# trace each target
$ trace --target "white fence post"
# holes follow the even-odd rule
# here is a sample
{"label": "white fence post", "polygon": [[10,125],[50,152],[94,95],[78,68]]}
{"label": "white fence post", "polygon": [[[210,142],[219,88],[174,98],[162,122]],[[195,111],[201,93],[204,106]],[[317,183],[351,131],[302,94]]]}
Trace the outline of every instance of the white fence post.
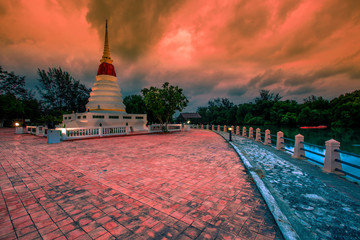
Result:
{"label": "white fence post", "polygon": [[281,131],[280,130],[277,134],[277,140],[276,149],[279,150],[284,151],[285,146],[284,143],[284,133]]}
{"label": "white fence post", "polygon": [[249,130],[249,139],[253,139],[254,138],[253,135],[253,127],[250,127]]}
{"label": "white fence post", "polygon": [[103,128],[101,127],[99,127],[99,136],[102,137],[103,135],[103,130],[102,132]]}
{"label": "white fence post", "polygon": [[336,171],[336,168],[342,170],[342,167],[340,162],[334,161],[337,160],[335,159],[340,160],[340,153],[337,151],[335,150],[339,150],[340,146],[340,142],[337,141],[333,139],[332,139],[325,142],[326,149],[325,154],[324,165],[323,170],[326,172],[330,172],[341,173],[338,171]]}
{"label": "white fence post", "polygon": [[299,134],[295,136],[295,141],[294,152],[292,156],[293,158],[302,159],[306,159],[302,156],[305,156],[304,143],[304,136],[300,134]]}
{"label": "white fence post", "polygon": [[266,131],[265,129],[265,134],[264,145],[271,145],[271,140],[270,131],[268,128]]}
{"label": "white fence post", "polygon": [[242,132],[242,136],[245,137],[246,137],[246,127],[244,125]]}
{"label": "white fence post", "polygon": [[262,129],[258,128],[256,130],[256,137],[255,141],[260,142],[261,142],[261,130]]}

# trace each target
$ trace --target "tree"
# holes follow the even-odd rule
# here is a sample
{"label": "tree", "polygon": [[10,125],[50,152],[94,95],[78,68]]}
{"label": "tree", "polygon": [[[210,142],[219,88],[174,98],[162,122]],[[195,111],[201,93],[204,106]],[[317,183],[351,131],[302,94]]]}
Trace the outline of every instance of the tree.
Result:
{"label": "tree", "polygon": [[123,101],[123,102],[126,107],[126,112],[130,114],[145,114],[146,112],[146,108],[144,100],[142,96],[140,95],[129,95],[131,96],[126,96]]}
{"label": "tree", "polygon": [[259,95],[260,93],[260,97],[255,98],[255,103],[259,102],[260,101],[271,101],[276,102],[278,101],[283,97],[278,94],[280,93],[270,93],[270,90],[266,90],[262,89],[261,91],[260,89]]}
{"label": "tree", "polygon": [[269,90],[260,90],[259,95],[260,93],[260,96],[255,98],[255,104],[253,108],[253,115],[255,116],[259,116],[263,119],[265,124],[271,123],[271,109],[275,103],[279,101],[282,97],[281,97],[278,92],[277,94],[272,93],[271,94]]}
{"label": "tree", "polygon": [[48,71],[38,69],[38,73],[40,77],[39,82],[40,85],[36,87],[38,91],[43,100],[42,102],[46,110],[51,110],[59,112],[68,112],[73,111],[80,112],[85,111],[85,106],[89,97],[90,89],[73,78],[68,72],[64,71],[60,68],[49,68]]}
{"label": "tree", "polygon": [[0,94],[5,95],[9,94],[14,96],[19,99],[24,99],[28,97],[28,92],[25,88],[25,77],[16,75],[12,72],[3,71],[2,67],[0,65]]}
{"label": "tree", "polygon": [[13,95],[11,94],[8,94],[4,95],[0,95],[0,126],[12,127],[12,121],[15,119],[22,119],[22,117],[24,113],[24,104]]}
{"label": "tree", "polygon": [[184,109],[187,105],[189,101],[183,93],[183,89],[182,89],[177,86],[168,85],[170,84],[166,81],[162,86],[162,88],[153,87],[147,88],[142,89],[141,91],[143,95],[146,108],[151,111],[158,122],[163,126],[165,122],[165,129],[167,129],[167,124],[172,118],[176,111],[180,111]]}

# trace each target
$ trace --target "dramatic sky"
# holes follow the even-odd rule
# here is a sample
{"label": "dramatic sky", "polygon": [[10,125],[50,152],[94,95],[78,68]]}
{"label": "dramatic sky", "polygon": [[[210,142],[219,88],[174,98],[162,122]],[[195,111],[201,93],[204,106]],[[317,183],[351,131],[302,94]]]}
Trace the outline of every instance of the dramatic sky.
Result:
{"label": "dramatic sky", "polygon": [[183,88],[190,101],[189,111],[194,111],[199,106],[207,104],[208,100],[218,97],[227,97],[237,104],[253,100],[261,89],[267,89],[280,94],[286,99],[301,100],[309,95],[323,96],[329,99],[360,88],[360,0],[354,0],[221,0],[217,1],[207,0],[84,0],[0,0],[0,64],[5,70],[26,76],[28,87],[32,89],[37,83],[37,68],[46,69],[50,67],[61,67],[90,88],[93,84],[103,49],[105,19],[108,19],[110,49],[123,95],[138,94],[143,87],[159,86],[166,81]]}

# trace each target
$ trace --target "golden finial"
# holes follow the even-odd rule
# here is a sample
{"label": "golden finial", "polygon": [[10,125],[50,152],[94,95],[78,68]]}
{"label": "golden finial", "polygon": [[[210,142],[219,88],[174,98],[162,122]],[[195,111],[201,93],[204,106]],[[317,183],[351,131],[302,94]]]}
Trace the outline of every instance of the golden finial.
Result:
{"label": "golden finial", "polygon": [[111,59],[109,46],[108,41],[108,34],[107,23],[107,19],[106,21],[105,38],[104,49],[102,59],[100,61],[102,64],[103,62],[110,63],[110,64],[114,61]]}

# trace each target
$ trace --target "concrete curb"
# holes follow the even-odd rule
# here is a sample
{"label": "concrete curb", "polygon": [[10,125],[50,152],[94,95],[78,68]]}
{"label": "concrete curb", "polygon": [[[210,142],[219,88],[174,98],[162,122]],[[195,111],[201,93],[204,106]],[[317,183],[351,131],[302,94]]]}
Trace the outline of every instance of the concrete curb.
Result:
{"label": "concrete curb", "polygon": [[232,142],[230,142],[225,138],[222,135],[218,134],[222,137],[233,147],[235,151],[243,162],[246,168],[251,175],[260,192],[263,197],[279,228],[285,239],[290,240],[294,240],[301,239],[296,232],[287,218],[282,212],[279,207],[274,198],[263,182],[258,175],[254,172],[253,167],[249,161]]}

